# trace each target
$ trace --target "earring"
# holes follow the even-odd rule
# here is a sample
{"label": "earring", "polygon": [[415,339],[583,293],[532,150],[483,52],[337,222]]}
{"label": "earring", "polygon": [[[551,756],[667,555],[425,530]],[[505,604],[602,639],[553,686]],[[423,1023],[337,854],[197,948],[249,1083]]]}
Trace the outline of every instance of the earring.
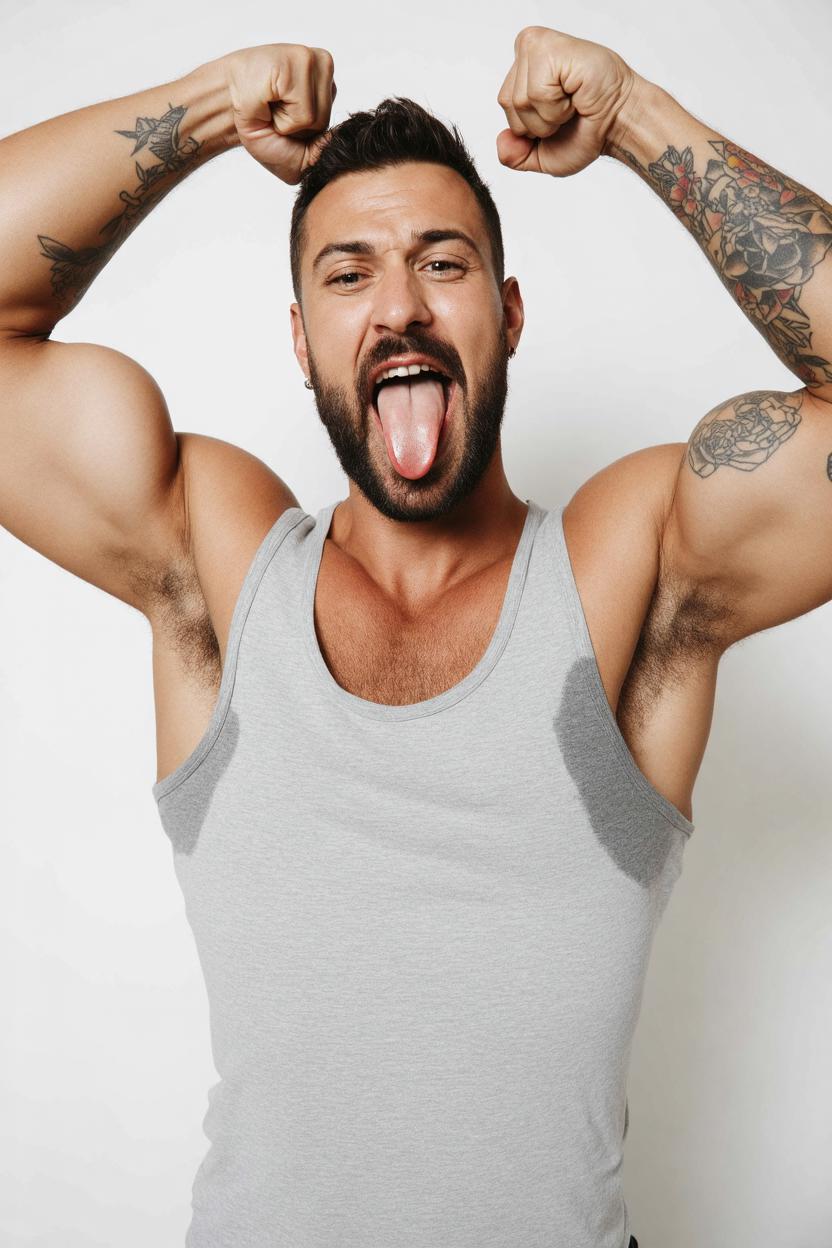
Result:
{"label": "earring", "polygon": [[310,380],[308,379],[309,378],[305,379],[304,384],[307,389],[312,390],[313,386]]}
{"label": "earring", "polygon": [[509,358],[513,358],[516,354],[516,347],[511,347],[509,350],[508,354]]}

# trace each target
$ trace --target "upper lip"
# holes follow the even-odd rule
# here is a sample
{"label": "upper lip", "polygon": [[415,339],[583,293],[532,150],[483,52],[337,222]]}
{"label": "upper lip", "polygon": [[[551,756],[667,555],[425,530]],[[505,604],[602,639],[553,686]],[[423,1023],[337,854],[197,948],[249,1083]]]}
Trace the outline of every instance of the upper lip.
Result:
{"label": "upper lip", "polygon": [[372,370],[369,383],[371,397],[381,374],[394,367],[405,366],[416,364],[426,364],[452,382],[453,378],[448,374],[447,370],[434,359],[424,354],[411,353],[392,356]]}

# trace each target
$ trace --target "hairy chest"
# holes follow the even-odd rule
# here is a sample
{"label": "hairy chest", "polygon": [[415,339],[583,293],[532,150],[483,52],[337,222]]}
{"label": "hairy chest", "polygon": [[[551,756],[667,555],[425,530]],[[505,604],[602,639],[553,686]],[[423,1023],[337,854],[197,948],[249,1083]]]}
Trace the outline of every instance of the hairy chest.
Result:
{"label": "hairy chest", "polygon": [[466,677],[485,654],[498,623],[512,563],[505,561],[443,595],[437,602],[417,604],[409,611],[395,606],[362,577],[353,577],[347,585],[344,571],[333,561],[333,566],[322,565],[315,598],[314,623],[319,649],[335,681],[346,691],[368,700],[398,706],[435,697]]}

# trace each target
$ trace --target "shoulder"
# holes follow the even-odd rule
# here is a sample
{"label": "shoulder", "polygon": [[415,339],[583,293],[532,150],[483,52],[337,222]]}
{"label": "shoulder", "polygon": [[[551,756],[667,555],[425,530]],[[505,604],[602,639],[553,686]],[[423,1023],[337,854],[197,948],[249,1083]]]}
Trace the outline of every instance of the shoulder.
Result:
{"label": "shoulder", "polygon": [[176,511],[182,518],[174,541],[168,542],[163,556],[136,572],[142,581],[142,602],[155,634],[180,637],[192,630],[203,640],[210,630],[223,653],[234,607],[247,572],[262,540],[286,508],[300,506],[291,490],[274,471],[258,457],[240,447],[220,439],[188,432],[176,433],[179,447],[178,491],[181,499]]}
{"label": "shoulder", "polygon": [[563,524],[569,556],[605,688],[614,706],[665,571],[662,556],[663,540],[681,462],[685,452],[685,443],[667,443],[633,451],[599,470],[577,490],[564,509]]}
{"label": "shoulder", "polygon": [[663,534],[672,510],[674,494],[686,444],[673,442],[644,448],[627,454],[598,471],[577,490],[564,509],[564,527],[573,564],[578,565],[590,576],[612,571],[614,562],[620,558],[631,571],[637,567],[644,576],[652,568],[657,574]]}

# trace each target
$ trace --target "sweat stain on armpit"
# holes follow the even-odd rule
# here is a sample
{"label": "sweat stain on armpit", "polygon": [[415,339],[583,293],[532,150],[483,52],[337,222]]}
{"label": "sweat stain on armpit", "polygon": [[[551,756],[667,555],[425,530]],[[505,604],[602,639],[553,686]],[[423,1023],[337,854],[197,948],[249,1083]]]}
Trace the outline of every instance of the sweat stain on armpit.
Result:
{"label": "sweat stain on armpit", "polygon": [[660,811],[638,795],[611,753],[608,733],[600,718],[599,710],[588,693],[593,659],[582,657],[574,662],[567,675],[554,727],[567,769],[575,784],[595,835],[610,857],[623,872],[644,886],[648,886],[662,871],[672,844],[673,832]]}
{"label": "sweat stain on armpit", "polygon": [[195,785],[188,784],[188,778],[159,800],[159,813],[163,827],[177,853],[191,854],[195,847],[217,785],[234,755],[239,738],[239,718],[234,710],[229,710],[219,737],[198,767],[199,783]]}

